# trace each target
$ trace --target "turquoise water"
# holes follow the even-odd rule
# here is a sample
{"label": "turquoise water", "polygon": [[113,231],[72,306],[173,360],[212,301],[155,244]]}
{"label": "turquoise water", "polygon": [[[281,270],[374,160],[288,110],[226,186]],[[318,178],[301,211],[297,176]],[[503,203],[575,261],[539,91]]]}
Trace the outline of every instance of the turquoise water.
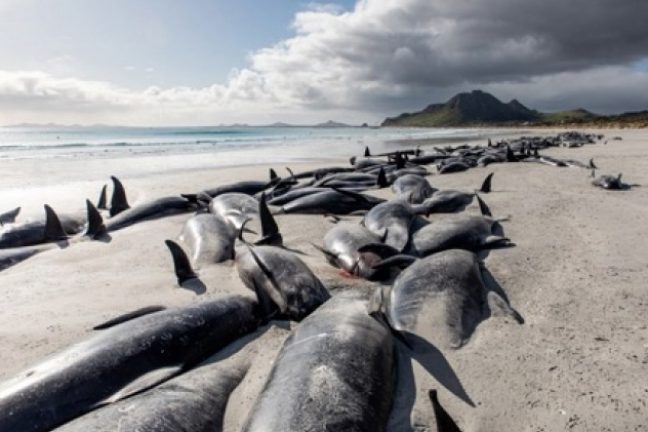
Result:
{"label": "turquoise water", "polygon": [[470,129],[322,128],[270,127],[186,127],[182,128],[70,127],[0,127],[0,158],[18,159],[26,158],[75,157],[81,156],[106,157],[151,154],[216,153],[235,151],[253,151],[257,154],[280,152],[289,158],[314,158],[346,156],[356,154],[368,145],[375,151],[396,148],[403,145],[397,141],[416,139],[431,139],[439,142],[469,140],[485,136],[480,130]]}

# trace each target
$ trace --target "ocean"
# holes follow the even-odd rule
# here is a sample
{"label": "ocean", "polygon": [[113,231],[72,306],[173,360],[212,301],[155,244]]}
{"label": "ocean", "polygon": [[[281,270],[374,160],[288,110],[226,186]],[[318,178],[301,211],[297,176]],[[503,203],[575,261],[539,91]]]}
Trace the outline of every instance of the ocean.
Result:
{"label": "ocean", "polygon": [[240,157],[244,154],[245,164],[346,157],[361,153],[366,145],[376,152],[402,147],[405,140],[425,140],[429,142],[461,142],[486,137],[486,131],[475,129],[409,129],[387,128],[323,128],[289,127],[98,127],[0,127],[0,159],[96,158],[201,153],[221,155],[222,165],[240,164]]}

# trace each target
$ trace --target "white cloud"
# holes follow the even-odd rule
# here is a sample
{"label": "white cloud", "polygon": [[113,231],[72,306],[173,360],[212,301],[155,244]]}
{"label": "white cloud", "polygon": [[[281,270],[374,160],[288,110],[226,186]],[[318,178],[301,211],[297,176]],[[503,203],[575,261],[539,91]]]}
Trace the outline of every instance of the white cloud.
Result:
{"label": "white cloud", "polygon": [[628,65],[648,56],[648,35],[643,18],[648,16],[648,1],[630,0],[622,3],[612,0],[492,0],[484,1],[428,0],[360,0],[352,11],[344,11],[336,6],[312,4],[294,17],[294,36],[251,54],[248,67],[232,71],[227,82],[200,88],[180,87],[133,90],[106,82],[62,78],[42,72],[18,72],[0,71],[0,111],[17,119],[37,115],[57,122],[61,117],[125,123],[215,123],[233,121],[261,122],[278,120],[301,121],[320,120],[331,117],[351,121],[380,120],[384,115],[417,108],[443,99],[460,90],[483,87],[504,98],[515,97],[535,108],[561,108],[581,105],[600,111],[635,109],[648,106],[648,97],[637,90],[648,84],[648,72],[635,70]]}

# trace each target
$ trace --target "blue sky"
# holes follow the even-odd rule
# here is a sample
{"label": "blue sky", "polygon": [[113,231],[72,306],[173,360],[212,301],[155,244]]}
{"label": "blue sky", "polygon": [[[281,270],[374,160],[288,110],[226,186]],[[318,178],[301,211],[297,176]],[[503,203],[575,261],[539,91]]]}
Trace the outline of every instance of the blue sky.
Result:
{"label": "blue sky", "polygon": [[[205,86],[218,82],[224,82],[232,69],[244,67],[249,53],[289,37],[292,33],[291,24],[296,11],[308,8],[310,3],[297,0],[262,1],[258,0],[108,0],[17,0],[8,2],[4,9],[0,6],[0,62],[3,68],[15,70],[48,70],[85,79],[109,80],[123,85],[138,87],[151,85],[168,86]],[[355,1],[335,1],[340,7],[351,9]]]}
{"label": "blue sky", "polygon": [[0,0],[0,124],[31,122],[138,124],[143,125],[292,122],[307,123],[329,120],[378,123],[385,117],[443,101],[458,92],[481,88],[506,101],[515,97],[532,108],[549,111],[582,107],[601,113],[648,109],[648,45],[647,0],[569,0],[340,0],[320,3],[292,0]]}

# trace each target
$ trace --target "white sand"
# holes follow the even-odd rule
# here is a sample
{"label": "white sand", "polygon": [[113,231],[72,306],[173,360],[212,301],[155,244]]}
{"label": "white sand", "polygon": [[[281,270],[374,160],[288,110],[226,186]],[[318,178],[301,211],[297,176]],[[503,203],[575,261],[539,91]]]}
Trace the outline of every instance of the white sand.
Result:
{"label": "white sand", "polygon": [[[438,388],[440,401],[465,431],[647,431],[648,393],[648,291],[648,131],[601,131],[609,137],[621,135],[625,140],[573,149],[552,149],[546,154],[585,161],[593,156],[602,173],[623,173],[627,182],[647,185],[623,193],[592,188],[587,170],[530,164],[501,164],[428,179],[437,188],[475,189],[488,172],[494,171],[493,193],[484,196],[496,217],[511,216],[504,229],[518,247],[492,252],[485,263],[527,323],[521,326],[508,319],[494,317],[482,323],[465,348],[442,353],[475,405],[473,409],[444,388],[415,361],[416,391],[411,421],[422,430],[435,430],[432,410],[426,395],[429,388]],[[89,334],[92,326],[118,314],[149,305],[180,305],[202,300],[192,292],[176,287],[170,257],[162,240],[177,237],[188,214],[144,223],[113,233],[111,243],[81,241],[66,249],[45,252],[0,273],[0,381]],[[42,203],[50,203],[61,213],[82,210],[85,197],[95,200],[101,186],[111,173],[119,174],[120,161],[59,161],[43,168],[24,161],[0,161],[0,167],[8,180],[0,188],[0,211],[23,205],[26,216],[38,216]],[[146,174],[130,169],[122,176],[132,202],[164,195],[195,191],[240,179],[266,179],[268,167],[242,167],[229,169],[173,171],[169,174]],[[330,268],[308,242],[321,240],[330,225],[322,216],[281,215],[278,220],[287,245],[309,254],[303,258],[323,280],[351,286],[365,282],[342,277],[336,269]],[[242,285],[231,262],[206,268],[199,274],[208,287],[207,296],[249,292]],[[246,401],[251,404],[270,366],[270,354],[235,395],[236,409],[227,415],[229,430],[235,430],[244,420]],[[313,164],[300,164],[296,169],[307,169]],[[439,366],[433,373],[448,373]],[[378,194],[387,197],[392,194],[385,190]]]}

